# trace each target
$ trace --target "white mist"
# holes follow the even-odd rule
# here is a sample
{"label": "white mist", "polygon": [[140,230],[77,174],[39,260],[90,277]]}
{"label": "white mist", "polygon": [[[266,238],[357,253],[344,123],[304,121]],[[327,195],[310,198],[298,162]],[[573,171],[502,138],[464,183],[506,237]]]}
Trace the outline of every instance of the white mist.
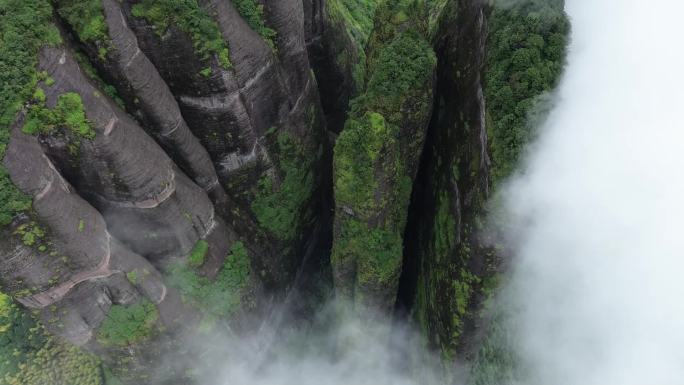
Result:
{"label": "white mist", "polygon": [[567,0],[566,6],[572,22],[572,38],[567,67],[560,89],[556,106],[528,158],[526,168],[505,188],[506,209],[511,214],[516,258],[513,281],[504,298],[517,310],[513,326],[520,354],[532,377],[526,385],[684,385],[684,19],[684,3],[676,0]]}

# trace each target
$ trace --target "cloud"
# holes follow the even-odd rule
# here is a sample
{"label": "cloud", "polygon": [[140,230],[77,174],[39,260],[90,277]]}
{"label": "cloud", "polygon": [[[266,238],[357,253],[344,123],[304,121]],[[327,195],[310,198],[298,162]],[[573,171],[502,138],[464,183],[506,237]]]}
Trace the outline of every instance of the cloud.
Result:
{"label": "cloud", "polygon": [[684,173],[684,54],[682,48],[684,25],[680,20],[684,4],[673,0],[567,0],[567,10],[574,26],[567,70],[559,90],[557,103],[523,169],[504,189],[505,205],[514,233],[516,258],[512,282],[502,299],[518,311],[511,323],[521,357],[531,372],[528,384],[581,385],[680,385],[684,383]]}
{"label": "cloud", "polygon": [[423,338],[414,330],[402,323],[378,316],[361,318],[346,307],[337,302],[332,302],[320,309],[313,322],[301,321],[299,325],[264,325],[258,332],[245,337],[232,336],[227,333],[212,333],[203,341],[196,341],[206,353],[197,362],[195,375],[203,385],[440,385],[440,359],[426,349]]}

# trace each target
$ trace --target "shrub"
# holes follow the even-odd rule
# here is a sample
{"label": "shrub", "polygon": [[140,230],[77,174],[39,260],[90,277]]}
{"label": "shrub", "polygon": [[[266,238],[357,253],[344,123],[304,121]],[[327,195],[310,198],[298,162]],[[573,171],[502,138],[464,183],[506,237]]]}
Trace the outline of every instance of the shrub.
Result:
{"label": "shrub", "polygon": [[252,29],[261,35],[264,40],[268,43],[271,48],[275,49],[275,45],[274,40],[277,35],[276,31],[266,26],[264,20],[263,9],[263,5],[258,4],[255,0],[233,0],[234,4],[241,15],[245,19]]}
{"label": "shrub", "polygon": [[261,226],[281,240],[292,240],[298,233],[300,220],[302,217],[304,208],[313,193],[313,177],[312,168],[313,162],[312,155],[307,153],[305,149],[287,133],[281,133],[277,139],[279,165],[284,177],[278,186],[274,185],[272,177],[268,175],[264,176],[259,182],[259,189],[251,207]]}
{"label": "shrub", "polygon": [[100,362],[94,357],[82,352],[77,348],[66,344],[55,338],[48,336],[41,325],[34,319],[30,313],[24,311],[15,304],[10,297],[0,293],[0,385],[33,385],[56,384],[85,385],[101,385]]}
{"label": "shrub", "polygon": [[39,75],[36,70],[38,50],[45,45],[56,45],[62,41],[58,31],[52,23],[52,7],[47,0],[0,0],[0,55],[0,226],[8,225],[15,216],[30,209],[31,199],[16,188],[9,178],[9,174],[2,164],[9,138],[10,128],[23,104],[35,92],[35,86],[39,79]]}
{"label": "shrub", "polygon": [[189,266],[194,267],[199,267],[204,264],[205,258],[209,248],[209,244],[204,240],[199,240],[196,244],[191,251],[190,255],[188,258],[188,262]]}
{"label": "shrub", "polygon": [[155,330],[155,326],[158,319],[158,312],[155,305],[148,300],[144,299],[136,303],[128,306],[120,305],[113,305],[98,330],[97,337],[97,341],[104,346],[126,346],[135,344],[151,337]]}
{"label": "shrub", "polygon": [[58,12],[74,29],[82,41],[104,41],[108,38],[108,34],[102,2],[101,0],[58,0]]}
{"label": "shrub", "polygon": [[239,308],[243,295],[243,291],[247,284],[250,272],[250,261],[247,250],[242,242],[237,242],[232,246],[230,254],[226,258],[223,265],[214,280],[202,276],[189,264],[178,264],[170,268],[169,281],[170,285],[177,288],[185,301],[194,305],[211,316],[218,318],[229,317]]}

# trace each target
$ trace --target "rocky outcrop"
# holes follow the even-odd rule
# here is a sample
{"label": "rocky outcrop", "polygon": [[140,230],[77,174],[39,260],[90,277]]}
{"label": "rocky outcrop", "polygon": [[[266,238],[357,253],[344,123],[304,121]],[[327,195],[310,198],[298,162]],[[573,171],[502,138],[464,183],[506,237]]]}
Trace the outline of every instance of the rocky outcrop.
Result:
{"label": "rocky outcrop", "polygon": [[[276,286],[286,285],[298,265],[298,251],[310,232],[313,218],[304,214],[317,207],[315,188],[319,175],[317,168],[319,149],[325,139],[315,80],[310,72],[304,44],[303,15],[301,3],[276,2],[266,5],[262,20],[274,29],[276,37],[269,41],[252,29],[229,1],[206,1],[201,4],[208,14],[216,15],[216,27],[230,51],[230,68],[226,68],[215,58],[208,61],[199,55],[192,41],[194,37],[173,26],[163,31],[146,17],[135,17],[135,3],[124,2],[123,6],[130,27],[138,38],[139,47],[155,66],[175,97],[189,128],[207,150],[218,176],[219,183],[229,195],[230,209],[221,212],[225,220],[235,229],[258,258],[259,270],[265,271],[267,281]],[[292,178],[299,179],[291,183],[305,184],[297,195],[287,193]],[[287,169],[288,156],[302,158],[297,163],[298,169]],[[291,142],[294,154],[285,154],[281,142]],[[277,207],[271,201],[279,198],[285,199]]]}
{"label": "rocky outcrop", "polygon": [[483,90],[487,30],[485,2],[477,0],[449,1],[442,14],[434,44],[438,57],[435,109],[428,134],[428,145],[412,200],[410,224],[407,230],[407,260],[410,284],[414,285],[415,301],[412,305],[428,335],[447,355],[452,356],[463,346],[463,339],[471,325],[471,310],[479,294],[486,252],[478,239],[481,210],[488,195],[489,162]]}
{"label": "rocky outcrop", "polygon": [[343,129],[347,116],[350,101],[364,90],[366,80],[366,56],[368,41],[374,27],[374,18],[376,10],[383,1],[373,0],[360,2],[341,0],[304,0],[306,41],[312,66],[319,84],[319,90],[329,130],[339,134]]}
{"label": "rocky outcrop", "polygon": [[[33,197],[33,213],[17,216],[9,227],[3,229],[2,255],[2,287],[26,307],[39,312],[47,329],[75,344],[100,352],[100,356],[114,368],[125,369],[123,378],[133,380],[146,377],[145,371],[153,362],[147,350],[137,345],[160,346],[169,345],[171,340],[154,331],[163,328],[171,333],[198,321],[191,311],[181,304],[177,293],[165,285],[158,270],[144,258],[128,249],[112,236],[102,215],[78,194],[76,188],[66,181],[46,154],[36,138],[22,133],[20,129],[21,117],[14,126],[4,163],[18,187]],[[149,326],[149,334],[141,336],[140,341],[122,348],[102,343],[100,329],[112,308],[118,306],[123,308],[142,302],[153,304],[150,311],[158,315]],[[127,365],[119,364],[123,360]]]}
{"label": "rocky outcrop", "polygon": [[386,313],[390,311],[395,303],[402,263],[402,241],[411,189],[416,173],[432,108],[432,90],[436,60],[433,52],[417,26],[410,21],[411,10],[397,4],[384,4],[377,11],[369,59],[368,84],[363,94],[352,101],[350,117],[336,143],[334,153],[334,182],[335,206],[334,240],[331,259],[337,292],[360,305]]}
{"label": "rocky outcrop", "polygon": [[[442,3],[441,14],[433,28],[433,43],[438,58],[435,106],[426,141],[426,148],[414,189],[407,228],[404,260],[405,268],[400,289],[399,306],[411,310],[433,346],[453,360],[474,358],[487,323],[487,316],[483,317],[482,304],[497,286],[497,277],[505,267],[506,252],[493,238],[497,224],[488,212],[487,200],[508,172],[517,166],[516,161],[531,136],[530,112],[537,109],[536,98],[555,87],[563,64],[567,26],[562,1],[545,2],[523,1],[507,5],[499,5],[477,0],[452,0]],[[525,54],[526,60],[511,60]]]}
{"label": "rocky outcrop", "polygon": [[[275,1],[260,12],[259,30],[228,1],[201,1],[189,15],[200,18],[205,28],[198,32],[173,3],[127,2],[97,0],[81,3],[65,0],[56,2],[58,19],[52,20],[62,36],[35,45],[35,85],[27,84],[32,93],[6,132],[10,133],[2,162],[11,180],[12,196],[26,195],[33,208],[22,211],[19,204],[10,224],[2,227],[0,287],[27,308],[38,310],[47,330],[98,354],[127,383],[164,383],[165,378],[149,379],[149,372],[166,354],[194,354],[178,347],[191,336],[204,315],[229,321],[235,330],[256,327],[249,314],[267,309],[270,298],[282,297],[307,253],[311,252],[322,228],[315,215],[320,208],[322,160],[326,147],[325,123],[320,108],[317,83],[309,67],[305,41],[303,9],[301,3]],[[160,7],[173,22],[162,29],[144,7]],[[166,376],[184,378],[182,365],[168,369]],[[49,3],[35,0],[41,9],[50,7]],[[221,302],[220,306],[205,306],[209,300]],[[32,3],[21,14],[35,12]]]}
{"label": "rocky outcrop", "polygon": [[40,316],[46,330],[96,354],[127,384],[191,384],[184,358],[203,354],[188,347],[199,329],[228,327],[237,333],[256,328],[276,304],[287,303],[287,320],[312,311],[304,296],[333,284],[338,295],[353,302],[361,314],[390,314],[399,307],[416,317],[431,344],[449,357],[469,357],[476,345],[479,307],[498,264],[497,255],[481,237],[484,204],[497,180],[505,176],[529,134],[525,119],[540,94],[551,89],[560,72],[567,28],[560,0],[553,0],[554,19],[525,16],[535,8],[524,3],[492,11],[487,0],[374,1],[320,0],[6,0],[0,11],[17,15],[0,23],[0,159],[0,289]]}

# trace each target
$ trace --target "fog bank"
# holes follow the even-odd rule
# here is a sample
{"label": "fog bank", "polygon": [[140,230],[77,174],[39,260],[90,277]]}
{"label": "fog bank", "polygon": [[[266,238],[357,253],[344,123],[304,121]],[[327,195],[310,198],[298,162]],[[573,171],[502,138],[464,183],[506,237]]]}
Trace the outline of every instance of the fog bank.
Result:
{"label": "fog bank", "polygon": [[684,125],[681,111],[684,104],[684,56],[682,49],[684,4],[675,0],[566,0],[573,31],[567,67],[556,104],[536,144],[531,147],[526,165],[502,192],[512,229],[507,233],[515,248],[514,276],[502,299],[517,312],[510,325],[519,344],[518,351],[532,378],[526,384],[561,385],[671,385],[684,383],[684,144]]}

